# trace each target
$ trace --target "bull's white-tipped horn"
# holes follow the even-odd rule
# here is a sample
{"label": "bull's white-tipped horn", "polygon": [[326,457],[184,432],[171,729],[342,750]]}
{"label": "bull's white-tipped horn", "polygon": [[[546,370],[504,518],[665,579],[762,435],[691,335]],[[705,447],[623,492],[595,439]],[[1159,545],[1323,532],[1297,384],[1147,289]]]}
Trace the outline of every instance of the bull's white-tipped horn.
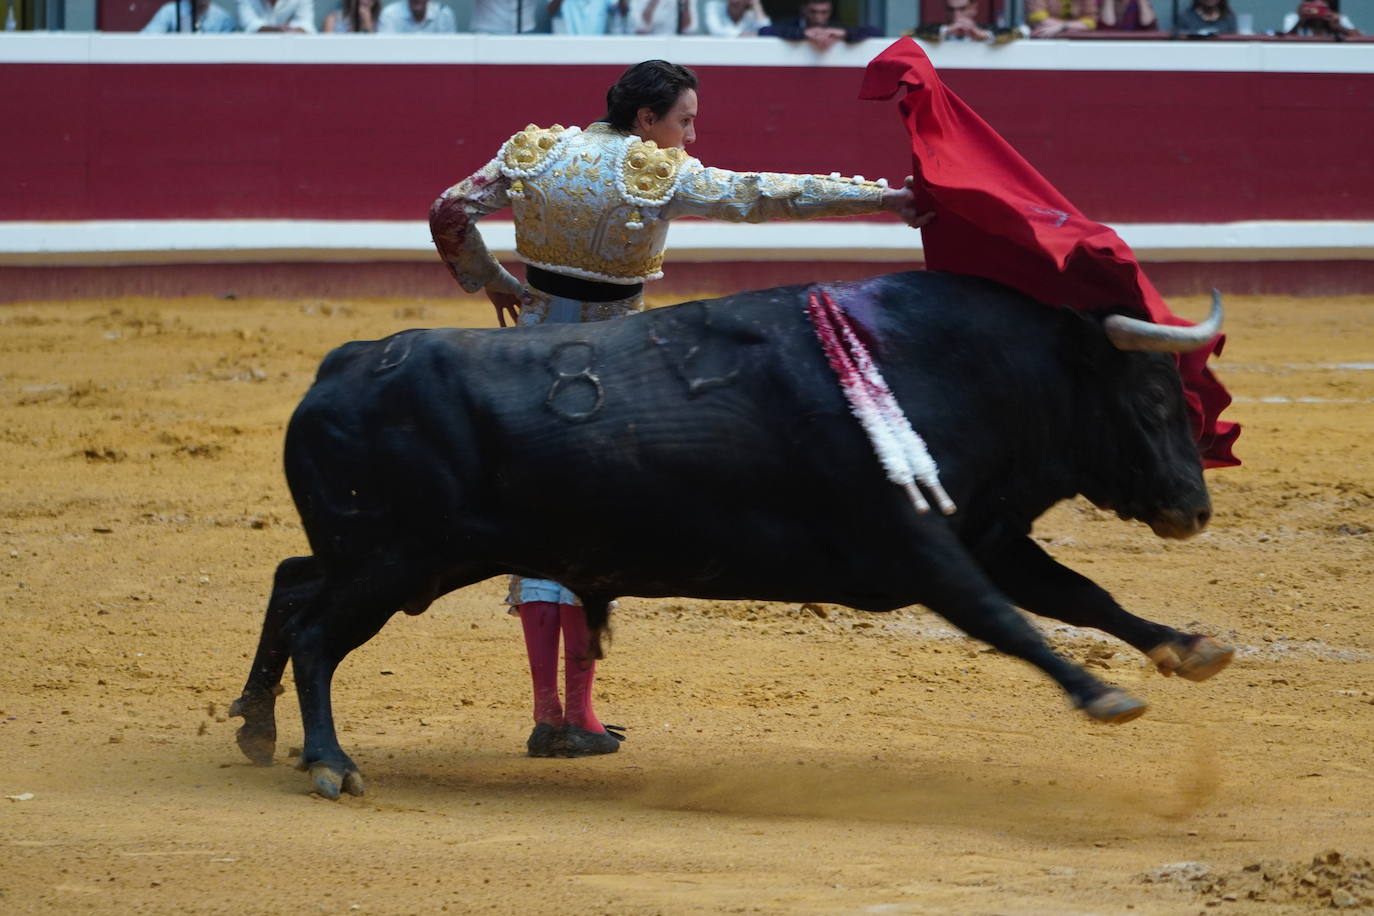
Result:
{"label": "bull's white-tipped horn", "polygon": [[1196,325],[1189,327],[1162,325],[1118,315],[1108,316],[1103,323],[1104,330],[1112,344],[1118,349],[1127,351],[1190,352],[1204,346],[1221,331],[1223,316],[1220,292],[1213,288],[1211,311],[1207,319]]}

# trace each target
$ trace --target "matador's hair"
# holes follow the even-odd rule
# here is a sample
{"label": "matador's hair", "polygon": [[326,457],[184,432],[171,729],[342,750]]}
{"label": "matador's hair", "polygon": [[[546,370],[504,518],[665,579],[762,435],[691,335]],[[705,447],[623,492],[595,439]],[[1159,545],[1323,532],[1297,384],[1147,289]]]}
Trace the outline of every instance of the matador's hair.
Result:
{"label": "matador's hair", "polygon": [[633,127],[639,109],[647,107],[657,116],[662,117],[677,101],[684,90],[698,88],[698,80],[694,72],[688,68],[662,60],[648,60],[628,68],[607,93],[607,112],[603,119],[616,129],[626,131]]}

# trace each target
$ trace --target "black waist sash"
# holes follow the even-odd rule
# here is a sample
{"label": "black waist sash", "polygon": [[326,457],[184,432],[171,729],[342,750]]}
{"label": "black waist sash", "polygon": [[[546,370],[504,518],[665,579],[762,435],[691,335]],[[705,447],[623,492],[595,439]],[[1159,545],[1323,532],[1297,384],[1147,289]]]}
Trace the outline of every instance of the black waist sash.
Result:
{"label": "black waist sash", "polygon": [[536,289],[553,296],[584,302],[610,302],[632,297],[642,292],[644,283],[620,284],[589,280],[557,273],[532,265],[526,265],[526,282]]}

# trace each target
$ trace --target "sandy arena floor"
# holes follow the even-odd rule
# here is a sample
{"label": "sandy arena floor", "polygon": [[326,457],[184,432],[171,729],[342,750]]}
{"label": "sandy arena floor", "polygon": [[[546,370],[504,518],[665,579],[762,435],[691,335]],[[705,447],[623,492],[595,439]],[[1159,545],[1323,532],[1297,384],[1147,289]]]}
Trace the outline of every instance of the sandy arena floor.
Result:
{"label": "sandy arena floor", "polygon": [[[1209,531],[1190,542],[1166,542],[1079,502],[1056,508],[1036,531],[1048,548],[1146,616],[1212,631],[1241,648],[1235,665],[1204,685],[1160,678],[1129,648],[1085,632],[1053,631],[1061,648],[1153,703],[1146,717],[1122,727],[1098,727],[1070,709],[1048,678],[958,636],[921,608],[885,616],[745,602],[623,600],[610,657],[599,671],[598,710],[631,734],[620,754],[591,760],[527,760],[527,677],[517,623],[501,612],[496,580],[447,597],[417,619],[400,616],[340,668],[334,699],[342,740],[368,777],[367,797],[322,801],[284,756],[301,734],[293,695],[283,698],[278,764],[256,769],[239,756],[225,712],[246,676],[275,562],[306,547],[279,469],[282,428],[324,352],[338,343],[413,326],[488,324],[490,309],[476,300],[309,302],[204,300],[34,303],[0,308],[0,579],[7,652],[0,674],[0,911],[7,913],[789,913],[1068,914],[1299,913],[1326,906],[1374,908],[1374,592],[1374,321],[1374,305],[1353,299],[1230,301],[1228,350],[1218,370],[1239,400],[1229,415],[1248,427],[1238,446],[1246,467],[1210,473],[1217,516]],[[1201,299],[1174,303],[1185,314],[1202,315]]]}

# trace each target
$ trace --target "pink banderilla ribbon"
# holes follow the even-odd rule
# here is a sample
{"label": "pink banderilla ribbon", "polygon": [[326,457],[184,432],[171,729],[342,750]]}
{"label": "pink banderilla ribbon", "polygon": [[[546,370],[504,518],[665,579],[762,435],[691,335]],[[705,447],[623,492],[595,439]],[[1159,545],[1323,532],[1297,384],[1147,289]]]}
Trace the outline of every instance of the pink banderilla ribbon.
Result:
{"label": "pink banderilla ribbon", "polygon": [[890,481],[904,489],[918,513],[926,513],[930,507],[917,484],[929,491],[943,514],[954,514],[956,507],[939,482],[938,469],[923,440],[912,427],[862,342],[854,331],[847,314],[823,290],[809,295],[807,311],[822,348],[854,415],[865,431]]}

